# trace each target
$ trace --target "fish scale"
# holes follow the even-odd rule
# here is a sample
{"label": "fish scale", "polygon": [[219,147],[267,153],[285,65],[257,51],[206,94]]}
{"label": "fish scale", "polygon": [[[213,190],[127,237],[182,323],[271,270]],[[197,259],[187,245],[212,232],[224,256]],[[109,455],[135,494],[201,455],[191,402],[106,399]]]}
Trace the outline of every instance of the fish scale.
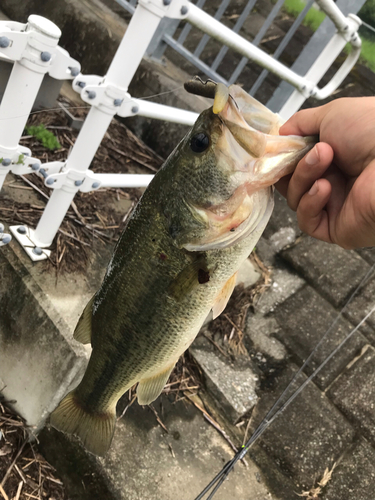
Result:
{"label": "fish scale", "polygon": [[[84,376],[78,387],[66,396],[51,416],[51,424],[61,430],[78,435],[89,451],[101,455],[109,448],[114,431],[117,400],[138,381],[137,393],[140,404],[149,404],[160,394],[178,358],[190,346],[211,309],[216,317],[224,308],[234,287],[236,272],[251,252],[266,226],[273,209],[272,184],[282,176],[293,171],[298,161],[315,143],[311,138],[282,138],[256,131],[242,116],[232,94],[245,103],[251,98],[238,87],[233,86],[225,90],[220,86],[214,107],[203,112],[192,129],[179,144],[153,179],[139,202],[117,244],[100,289],[86,307],[77,326],[74,337],[84,343],[91,342],[93,350]],[[279,119],[266,109],[264,116],[267,130],[274,129]],[[262,109],[258,103],[256,119],[262,118]]]}

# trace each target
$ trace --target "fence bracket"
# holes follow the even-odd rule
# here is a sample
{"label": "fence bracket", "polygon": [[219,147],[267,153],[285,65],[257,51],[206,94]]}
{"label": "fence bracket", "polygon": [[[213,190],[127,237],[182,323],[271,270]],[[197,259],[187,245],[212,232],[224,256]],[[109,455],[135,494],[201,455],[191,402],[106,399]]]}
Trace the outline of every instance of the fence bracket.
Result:
{"label": "fence bracket", "polygon": [[81,171],[70,168],[68,168],[64,171],[66,163],[62,162],[52,162],[43,165],[43,168],[38,172],[45,178],[44,182],[47,187],[54,189],[64,189],[70,192],[75,192],[79,191],[84,192],[88,192],[96,190],[100,188],[102,183],[97,177],[95,173],[90,170]]}
{"label": "fence bracket", "polygon": [[11,226],[9,228],[13,235],[28,255],[32,261],[39,261],[44,260],[50,257],[51,251],[47,249],[41,248],[35,241],[34,235],[35,231],[30,228],[26,226],[21,226]]}
{"label": "fence bracket", "polygon": [[4,232],[5,229],[3,224],[1,222],[0,224],[0,247],[5,245],[9,243],[10,242],[12,238],[9,234],[5,233]]}
{"label": "fence bracket", "polygon": [[189,1],[185,0],[139,0],[139,4],[143,7],[151,12],[161,18],[166,17],[176,19],[182,19],[186,18],[189,10]]}
{"label": "fence bracket", "polygon": [[51,77],[60,80],[72,78],[76,77],[80,72],[81,67],[79,62],[69,56],[69,52],[56,45],[61,35],[60,29],[50,21],[40,16],[32,15],[26,24],[8,21],[0,21],[0,54],[6,58],[14,62],[18,61],[25,66],[36,72],[44,73],[48,72]]}
{"label": "fence bracket", "polygon": [[[80,94],[82,100],[87,103],[98,108],[102,111],[112,116],[116,115],[125,116],[120,113],[131,101],[131,96],[125,89],[110,83],[106,82],[105,78],[95,75],[78,75],[73,82],[73,89]],[[127,116],[137,113],[135,112],[130,112]],[[132,107],[136,107],[134,102]]]}

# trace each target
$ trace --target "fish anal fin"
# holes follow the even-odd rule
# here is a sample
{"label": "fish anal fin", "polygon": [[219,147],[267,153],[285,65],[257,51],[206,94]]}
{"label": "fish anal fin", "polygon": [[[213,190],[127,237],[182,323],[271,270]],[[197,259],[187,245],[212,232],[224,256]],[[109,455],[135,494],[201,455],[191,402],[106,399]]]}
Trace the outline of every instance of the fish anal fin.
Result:
{"label": "fish anal fin", "polygon": [[95,295],[90,300],[86,306],[79,319],[73,335],[73,338],[77,341],[83,344],[87,344],[91,343],[92,319],[92,308]]}
{"label": "fish anal fin", "polygon": [[80,403],[73,390],[62,400],[57,408],[52,413],[50,419],[51,425],[57,429],[63,432],[76,435],[80,438],[87,450],[96,455],[103,456],[109,449],[114,433],[116,418],[115,406],[111,407],[105,412],[88,412]]}
{"label": "fish anal fin", "polygon": [[231,296],[235,286],[237,277],[237,271],[226,283],[216,298],[215,302],[212,308],[213,315],[213,319],[219,316],[224,310]]}
{"label": "fish anal fin", "polygon": [[147,405],[153,402],[161,393],[175,365],[175,361],[171,364],[164,368],[153,376],[148,378],[142,379],[139,383],[137,389],[137,393],[138,403],[141,405]]}

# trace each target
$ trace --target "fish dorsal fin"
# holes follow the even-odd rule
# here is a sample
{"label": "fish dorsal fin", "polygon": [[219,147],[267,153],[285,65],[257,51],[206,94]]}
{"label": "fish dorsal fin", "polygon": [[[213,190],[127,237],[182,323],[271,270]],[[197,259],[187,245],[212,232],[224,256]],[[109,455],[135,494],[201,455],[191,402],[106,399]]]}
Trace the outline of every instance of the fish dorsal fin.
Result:
{"label": "fish dorsal fin", "polygon": [[91,343],[92,321],[92,313],[93,303],[95,294],[90,300],[86,306],[80,317],[74,332],[73,337],[75,340],[83,344],[87,344]]}
{"label": "fish dorsal fin", "polygon": [[213,319],[219,316],[224,310],[231,296],[235,286],[237,277],[237,271],[226,283],[223,288],[219,293],[215,300],[215,302],[212,308],[213,315]]}
{"label": "fish dorsal fin", "polygon": [[162,370],[151,377],[143,379],[139,382],[137,389],[137,393],[138,403],[141,405],[147,405],[153,402],[161,393],[176,363],[174,362],[166,367],[165,366]]}

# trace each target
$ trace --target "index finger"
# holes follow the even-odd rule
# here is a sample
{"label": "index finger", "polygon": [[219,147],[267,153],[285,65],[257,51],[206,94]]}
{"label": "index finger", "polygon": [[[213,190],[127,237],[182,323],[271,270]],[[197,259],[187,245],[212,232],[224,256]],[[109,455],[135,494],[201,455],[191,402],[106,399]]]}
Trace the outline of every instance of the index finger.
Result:
{"label": "index finger", "polygon": [[321,107],[312,108],[300,111],[296,113],[284,124],[282,126],[279,131],[279,135],[298,135],[302,136],[313,135],[318,135],[320,130],[320,126],[324,116],[326,112],[325,106],[319,106]]}

